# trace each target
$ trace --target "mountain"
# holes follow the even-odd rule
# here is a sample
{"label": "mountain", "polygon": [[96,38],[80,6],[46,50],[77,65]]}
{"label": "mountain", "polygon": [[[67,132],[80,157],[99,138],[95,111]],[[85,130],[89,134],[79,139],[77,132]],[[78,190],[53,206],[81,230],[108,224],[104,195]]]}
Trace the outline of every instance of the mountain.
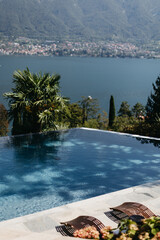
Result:
{"label": "mountain", "polygon": [[0,0],[0,35],[13,36],[17,37],[19,36],[23,36],[31,38],[35,38],[53,40],[62,40],[66,39],[77,40],[113,40],[145,42],[153,40],[158,41],[160,38],[160,0]]}

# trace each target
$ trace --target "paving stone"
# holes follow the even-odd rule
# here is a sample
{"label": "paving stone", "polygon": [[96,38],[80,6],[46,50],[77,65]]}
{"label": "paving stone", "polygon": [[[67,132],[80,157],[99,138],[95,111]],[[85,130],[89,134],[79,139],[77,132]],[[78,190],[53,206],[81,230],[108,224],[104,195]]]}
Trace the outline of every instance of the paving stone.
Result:
{"label": "paving stone", "polygon": [[69,240],[74,238],[68,237],[66,238],[56,231],[55,226],[59,226],[61,221],[66,221],[71,220],[81,215],[87,215],[92,216],[97,218],[105,224],[116,228],[116,223],[114,222],[105,215],[105,211],[106,212],[110,211],[110,207],[113,207],[121,204],[127,201],[132,201],[142,203],[151,209],[155,214],[160,215],[160,181],[150,183],[130,188],[115,192],[92,198],[78,202],[55,208],[33,214],[17,218],[2,222],[0,222],[0,240],[47,240]]}

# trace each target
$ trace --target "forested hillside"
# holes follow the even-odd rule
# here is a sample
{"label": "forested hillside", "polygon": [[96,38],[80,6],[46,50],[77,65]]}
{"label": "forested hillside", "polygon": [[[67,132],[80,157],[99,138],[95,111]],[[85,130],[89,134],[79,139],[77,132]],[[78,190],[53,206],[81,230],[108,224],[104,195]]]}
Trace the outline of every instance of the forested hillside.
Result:
{"label": "forested hillside", "polygon": [[160,0],[80,0],[0,0],[0,34],[11,36],[22,36],[34,38],[61,40],[65,39],[88,40],[109,40],[134,41],[143,42],[160,39]]}

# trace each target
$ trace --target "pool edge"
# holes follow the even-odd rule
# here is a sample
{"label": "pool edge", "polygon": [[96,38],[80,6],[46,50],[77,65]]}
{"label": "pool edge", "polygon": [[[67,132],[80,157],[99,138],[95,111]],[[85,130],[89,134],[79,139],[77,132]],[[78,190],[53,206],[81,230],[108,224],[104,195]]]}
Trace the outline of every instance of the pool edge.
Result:
{"label": "pool edge", "polygon": [[[110,207],[116,206],[126,201],[133,201],[139,202],[144,204],[148,207],[156,214],[160,214],[160,180],[148,183],[129,188],[114,192],[105,194],[99,196],[76,202],[65,205],[47,210],[24,216],[0,222],[0,240],[17,240],[46,239],[50,240],[53,239],[57,239],[62,240],[66,238],[56,231],[55,227],[59,225],[61,221],[65,221],[73,219],[81,215],[88,215],[96,217],[100,220],[106,225],[115,226],[115,223],[108,219],[104,213],[105,212],[110,210]],[[68,240],[73,238],[67,237]]]}

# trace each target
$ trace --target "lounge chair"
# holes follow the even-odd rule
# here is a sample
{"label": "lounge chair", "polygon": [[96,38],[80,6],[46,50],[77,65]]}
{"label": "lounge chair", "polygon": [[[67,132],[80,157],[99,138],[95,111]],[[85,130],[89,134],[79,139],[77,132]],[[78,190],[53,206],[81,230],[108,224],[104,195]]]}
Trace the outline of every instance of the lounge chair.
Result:
{"label": "lounge chair", "polygon": [[[144,205],[139,203],[133,202],[126,202],[118,206],[110,208],[113,211],[105,212],[106,216],[110,218],[113,222],[119,223],[122,219],[129,218],[137,222],[142,222],[140,221],[144,218],[148,218],[154,216],[156,216],[151,210]],[[62,226],[57,226],[56,228],[57,232],[59,232],[64,236],[72,236],[76,229],[77,230],[90,226],[94,226],[100,233],[100,231],[104,226],[104,224],[96,218],[91,216],[80,216],[70,221],[62,222],[61,221]]]}
{"label": "lounge chair", "polygon": [[144,205],[136,202],[126,202],[116,207],[109,208],[113,210],[109,212],[105,212],[105,215],[117,223],[119,223],[121,219],[131,218],[133,220],[138,222],[141,221],[142,218],[149,218],[153,216],[156,216],[151,210]]}
{"label": "lounge chair", "polygon": [[101,221],[94,217],[90,216],[80,216],[70,221],[62,222],[60,223],[64,225],[56,227],[57,232],[59,232],[64,236],[73,236],[74,231],[80,229],[90,226],[94,226],[99,232],[104,226],[104,225]]}

